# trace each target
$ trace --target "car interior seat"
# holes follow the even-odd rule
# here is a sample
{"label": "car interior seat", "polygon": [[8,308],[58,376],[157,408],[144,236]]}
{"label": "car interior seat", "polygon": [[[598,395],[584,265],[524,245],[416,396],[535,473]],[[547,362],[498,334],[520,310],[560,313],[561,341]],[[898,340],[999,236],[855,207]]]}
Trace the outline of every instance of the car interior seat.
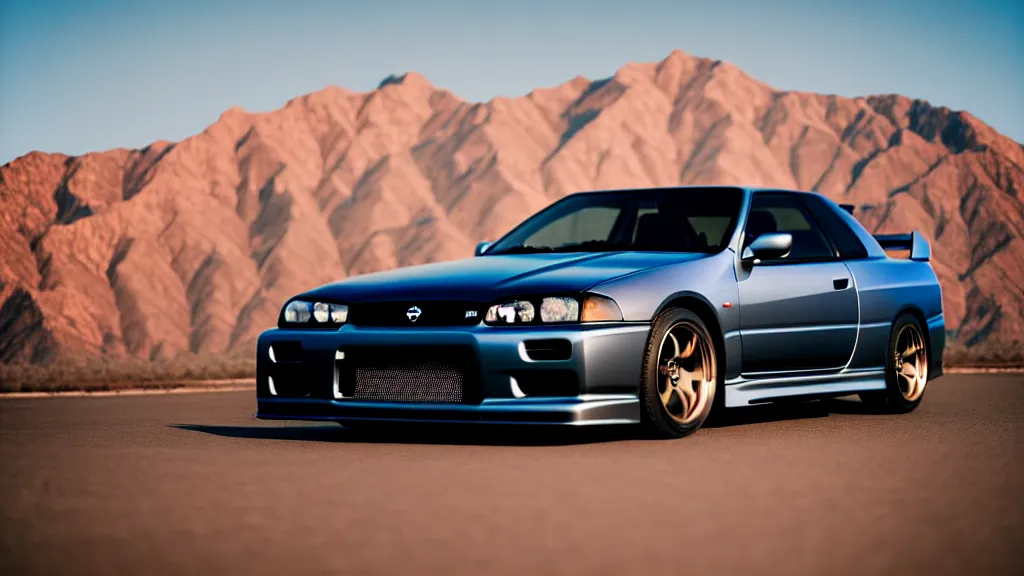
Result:
{"label": "car interior seat", "polygon": [[659,212],[642,215],[637,222],[636,239],[634,243],[637,249],[646,250],[690,250],[706,248],[706,239],[701,243],[703,236],[699,237],[686,218],[675,219]]}
{"label": "car interior seat", "polygon": [[743,247],[745,248],[759,236],[764,234],[777,232],[778,228],[776,219],[770,212],[761,210],[757,210],[750,212],[746,226],[746,232]]}

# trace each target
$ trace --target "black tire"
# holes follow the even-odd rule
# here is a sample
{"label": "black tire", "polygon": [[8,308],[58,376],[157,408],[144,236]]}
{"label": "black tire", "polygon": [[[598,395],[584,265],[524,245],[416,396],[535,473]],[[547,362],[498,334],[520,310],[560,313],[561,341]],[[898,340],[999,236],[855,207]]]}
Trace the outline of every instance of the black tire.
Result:
{"label": "black tire", "polygon": [[[708,418],[713,406],[720,404],[716,399],[716,391],[721,389],[723,376],[718,364],[719,352],[716,348],[715,340],[700,317],[688,309],[674,308],[663,311],[656,319],[652,326],[644,356],[643,373],[640,389],[641,425],[648,435],[659,438],[681,438],[698,430]],[[662,347],[669,337],[669,332],[685,328],[703,341],[696,344],[701,348],[701,368],[704,381],[696,395],[701,399],[693,413],[683,422],[678,415],[673,415],[662,399],[662,391],[670,384],[663,373]],[[710,376],[702,370],[704,365],[714,370]]]}
{"label": "black tire", "polygon": [[[887,347],[885,371],[886,386],[885,390],[863,392],[859,394],[862,402],[875,412],[895,414],[908,413],[917,408],[923,398],[927,382],[928,362],[931,356],[925,332],[916,318],[908,313],[903,313],[893,322]],[[915,387],[908,396],[908,379],[900,375],[903,370],[902,365],[905,361],[902,354],[906,349],[906,340],[910,336],[919,340],[919,349],[915,353],[915,360],[923,364],[923,370],[920,370],[919,390]],[[921,364],[915,364],[915,374],[920,368]],[[924,355],[917,359],[916,354]],[[898,349],[902,342],[903,349]]]}

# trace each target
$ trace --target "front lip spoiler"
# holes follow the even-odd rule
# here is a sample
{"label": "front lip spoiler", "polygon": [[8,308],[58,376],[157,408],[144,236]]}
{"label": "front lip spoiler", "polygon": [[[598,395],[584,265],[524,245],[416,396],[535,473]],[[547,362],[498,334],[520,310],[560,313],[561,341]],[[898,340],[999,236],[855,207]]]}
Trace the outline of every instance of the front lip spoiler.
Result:
{"label": "front lip spoiler", "polygon": [[353,421],[489,424],[538,424],[579,426],[590,425],[634,424],[640,421],[638,396],[623,394],[589,394],[575,397],[513,399],[488,399],[479,404],[434,404],[388,403],[353,400],[340,401],[304,398],[259,398],[257,418],[267,420],[298,420],[339,422]]}

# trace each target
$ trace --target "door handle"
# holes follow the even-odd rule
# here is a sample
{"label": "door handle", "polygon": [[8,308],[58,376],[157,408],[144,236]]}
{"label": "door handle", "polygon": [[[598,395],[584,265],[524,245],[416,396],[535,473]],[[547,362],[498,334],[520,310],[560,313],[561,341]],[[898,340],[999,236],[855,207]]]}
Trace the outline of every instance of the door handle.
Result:
{"label": "door handle", "polygon": [[849,278],[839,278],[837,279],[833,279],[833,286],[835,290],[842,290],[846,289],[849,285]]}

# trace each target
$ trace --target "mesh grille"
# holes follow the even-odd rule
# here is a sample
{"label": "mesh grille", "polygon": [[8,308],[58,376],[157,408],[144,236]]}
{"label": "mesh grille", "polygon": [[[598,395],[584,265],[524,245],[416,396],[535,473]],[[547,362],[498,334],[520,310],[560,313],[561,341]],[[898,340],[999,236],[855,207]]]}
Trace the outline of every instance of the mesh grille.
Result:
{"label": "mesh grille", "polygon": [[358,399],[393,402],[450,403],[459,403],[463,402],[464,373],[458,365],[450,363],[425,361],[411,364],[383,366],[364,366],[355,369],[355,384],[354,397]]}

